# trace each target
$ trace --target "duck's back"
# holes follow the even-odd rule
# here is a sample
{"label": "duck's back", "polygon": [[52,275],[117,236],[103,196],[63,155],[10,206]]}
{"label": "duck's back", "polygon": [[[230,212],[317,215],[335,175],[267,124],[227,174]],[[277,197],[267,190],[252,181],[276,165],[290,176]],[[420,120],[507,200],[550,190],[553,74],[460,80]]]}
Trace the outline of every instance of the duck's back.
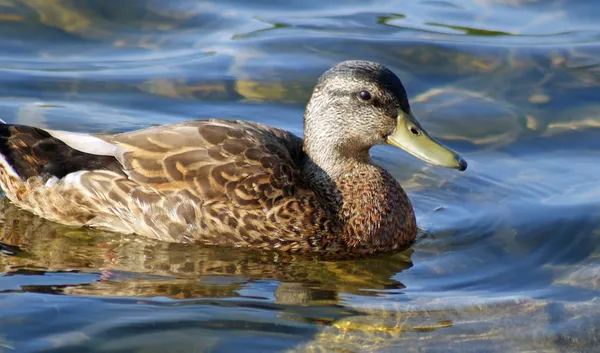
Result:
{"label": "duck's back", "polygon": [[16,204],[43,217],[64,223],[79,226],[84,225],[172,241],[199,241],[204,243],[289,249],[316,247],[321,234],[329,233],[329,222],[314,193],[307,188],[300,171],[303,158],[302,140],[289,132],[255,123],[220,120],[203,120],[156,127],[122,134],[94,136],[13,125],[0,125],[0,150],[2,154],[0,183],[7,196]]}
{"label": "duck's back", "polygon": [[103,140],[116,147],[115,156],[130,179],[141,185],[146,185],[158,190],[165,191],[187,190],[199,199],[216,201],[221,200],[247,207],[258,207],[279,196],[292,196],[294,187],[304,184],[298,168],[304,155],[302,151],[302,139],[286,131],[255,123],[213,119],[162,126],[115,135],[97,136]]}

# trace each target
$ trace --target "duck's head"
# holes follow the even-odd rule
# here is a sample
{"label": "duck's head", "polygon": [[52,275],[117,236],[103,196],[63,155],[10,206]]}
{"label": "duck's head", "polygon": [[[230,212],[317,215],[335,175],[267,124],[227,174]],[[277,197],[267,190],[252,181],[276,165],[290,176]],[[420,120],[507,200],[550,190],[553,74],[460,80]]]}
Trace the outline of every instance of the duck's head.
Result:
{"label": "duck's head", "polygon": [[387,68],[377,63],[365,61],[346,61],[336,65],[323,74],[318,81],[306,109],[304,122],[305,146],[308,154],[319,164],[332,164],[332,159],[346,158],[353,159],[368,158],[368,150],[375,145],[388,144],[400,148],[421,159],[434,165],[457,169],[463,172],[467,167],[466,161],[455,152],[436,141],[426,132],[412,113],[405,89],[399,78]]}

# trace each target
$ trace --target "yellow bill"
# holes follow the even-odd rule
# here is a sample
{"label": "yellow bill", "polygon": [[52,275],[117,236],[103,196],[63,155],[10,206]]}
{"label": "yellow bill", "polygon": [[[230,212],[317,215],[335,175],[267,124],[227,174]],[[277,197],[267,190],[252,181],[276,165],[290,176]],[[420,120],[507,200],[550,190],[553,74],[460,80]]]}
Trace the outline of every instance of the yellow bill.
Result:
{"label": "yellow bill", "polygon": [[444,146],[432,138],[428,134],[420,125],[412,113],[408,114],[400,111],[394,132],[388,136],[387,141],[389,144],[395,146],[404,150],[416,157],[431,164],[444,167],[457,169],[463,171],[467,169],[467,163],[462,157],[452,150]]}

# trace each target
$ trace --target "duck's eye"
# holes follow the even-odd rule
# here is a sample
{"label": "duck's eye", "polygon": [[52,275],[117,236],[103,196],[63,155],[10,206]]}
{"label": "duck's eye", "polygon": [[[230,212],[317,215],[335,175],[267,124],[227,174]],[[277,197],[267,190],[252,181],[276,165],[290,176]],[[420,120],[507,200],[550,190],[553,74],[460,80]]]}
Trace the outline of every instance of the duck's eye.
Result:
{"label": "duck's eye", "polygon": [[359,94],[359,98],[364,101],[369,101],[372,97],[370,93],[371,92],[365,91],[360,91]]}

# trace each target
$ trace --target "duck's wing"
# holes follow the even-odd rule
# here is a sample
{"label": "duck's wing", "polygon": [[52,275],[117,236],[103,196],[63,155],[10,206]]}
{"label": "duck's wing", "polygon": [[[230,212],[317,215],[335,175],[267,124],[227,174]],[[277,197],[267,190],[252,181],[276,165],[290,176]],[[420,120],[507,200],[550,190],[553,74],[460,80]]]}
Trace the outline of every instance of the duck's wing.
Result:
{"label": "duck's wing", "polygon": [[114,169],[114,161],[118,162],[122,173],[137,184],[149,186],[158,191],[186,190],[197,197],[204,200],[233,202],[246,207],[271,205],[277,200],[294,195],[298,186],[304,186],[299,170],[299,161],[303,158],[302,140],[289,132],[259,124],[239,121],[219,120],[203,120],[155,127],[116,135],[84,135],[59,131],[47,130],[48,134],[82,154],[94,156],[90,161],[100,158],[107,164],[106,169]]}

